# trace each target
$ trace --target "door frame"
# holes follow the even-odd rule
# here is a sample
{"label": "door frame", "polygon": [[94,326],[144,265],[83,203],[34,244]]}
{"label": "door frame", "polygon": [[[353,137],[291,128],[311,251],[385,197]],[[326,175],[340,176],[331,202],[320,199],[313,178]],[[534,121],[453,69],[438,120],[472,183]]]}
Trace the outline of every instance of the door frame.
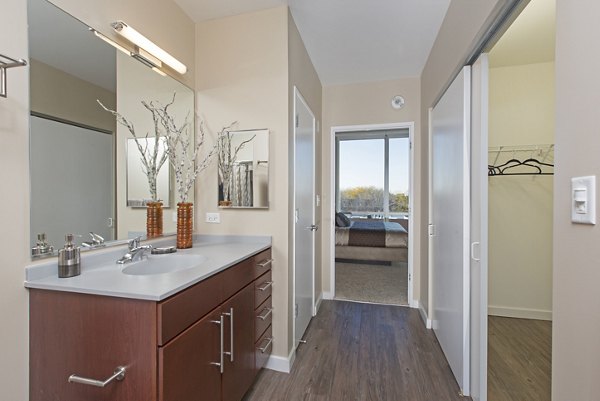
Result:
{"label": "door frame", "polygon": [[[312,118],[312,143],[313,185],[312,220],[314,225],[316,214],[316,203],[315,205],[316,184],[316,118],[312,110],[302,95],[298,88],[294,84],[293,108],[292,122],[293,130],[293,139],[290,145],[292,148],[292,166],[291,170],[292,180],[292,211],[291,215],[292,233],[292,256],[291,260],[292,268],[292,303],[291,307],[292,321],[292,333],[293,341],[292,352],[294,352],[298,346],[296,339],[296,320],[295,311],[296,289],[296,232],[296,221],[295,217],[296,205],[296,141],[297,129],[295,121],[297,113],[297,98],[305,106]],[[316,316],[315,295],[316,235],[313,234],[312,248],[313,258],[311,262],[312,280],[312,288],[311,292],[312,304],[312,316]]]}
{"label": "door frame", "polygon": [[408,306],[412,308],[418,308],[418,301],[413,299],[414,281],[413,263],[414,253],[414,122],[400,122],[396,123],[373,124],[340,126],[335,126],[331,127],[330,143],[331,154],[330,152],[330,182],[329,191],[331,224],[327,227],[330,238],[329,244],[330,250],[330,286],[328,296],[331,299],[335,298],[335,227],[334,220],[336,205],[336,176],[337,164],[335,139],[337,133],[357,131],[377,131],[397,129],[408,129],[409,133],[409,206],[408,239],[409,243],[408,250],[408,273],[409,277],[408,288]]}

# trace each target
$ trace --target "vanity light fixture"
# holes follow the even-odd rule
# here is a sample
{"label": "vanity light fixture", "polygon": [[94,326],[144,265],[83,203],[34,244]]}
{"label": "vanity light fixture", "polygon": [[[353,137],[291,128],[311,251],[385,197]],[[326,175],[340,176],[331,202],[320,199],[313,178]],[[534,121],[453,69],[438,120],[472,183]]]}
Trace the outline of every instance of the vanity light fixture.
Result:
{"label": "vanity light fixture", "polygon": [[184,75],[187,71],[187,67],[168,53],[159,47],[147,38],[122,21],[117,21],[111,24],[111,25],[116,32],[140,48],[169,66],[179,73]]}
{"label": "vanity light fixture", "polygon": [[131,56],[131,52],[125,48],[94,29],[93,28],[89,28],[89,30],[93,32],[95,36],[114,47],[124,53],[130,56]]}

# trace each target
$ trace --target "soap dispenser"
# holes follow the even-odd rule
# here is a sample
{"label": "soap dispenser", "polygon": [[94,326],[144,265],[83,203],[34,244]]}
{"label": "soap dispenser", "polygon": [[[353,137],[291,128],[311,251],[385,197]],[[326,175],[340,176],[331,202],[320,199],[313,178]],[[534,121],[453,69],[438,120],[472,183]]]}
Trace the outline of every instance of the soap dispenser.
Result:
{"label": "soap dispenser", "polygon": [[58,278],[64,278],[73,277],[81,274],[80,252],[80,248],[75,246],[73,242],[74,237],[72,233],[65,236],[66,242],[63,248],[58,251]]}

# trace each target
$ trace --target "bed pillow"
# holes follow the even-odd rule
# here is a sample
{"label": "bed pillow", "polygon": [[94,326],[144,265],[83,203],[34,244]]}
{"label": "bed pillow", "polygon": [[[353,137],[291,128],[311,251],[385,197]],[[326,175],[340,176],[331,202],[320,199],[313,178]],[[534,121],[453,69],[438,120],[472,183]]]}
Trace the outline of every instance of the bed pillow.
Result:
{"label": "bed pillow", "polygon": [[337,212],[336,215],[335,219],[335,223],[337,227],[349,227],[351,223],[350,219],[343,213],[341,212]]}

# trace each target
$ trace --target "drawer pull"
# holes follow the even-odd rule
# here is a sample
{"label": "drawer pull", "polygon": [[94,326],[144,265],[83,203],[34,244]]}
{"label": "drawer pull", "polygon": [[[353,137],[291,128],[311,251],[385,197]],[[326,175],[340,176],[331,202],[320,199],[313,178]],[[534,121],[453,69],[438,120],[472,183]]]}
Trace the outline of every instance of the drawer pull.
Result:
{"label": "drawer pull", "polygon": [[265,353],[266,351],[272,343],[273,341],[273,337],[271,337],[265,340],[268,340],[267,344],[263,347],[258,347],[257,349],[261,351],[261,353]]}
{"label": "drawer pull", "polygon": [[221,315],[219,320],[211,320],[211,322],[220,326],[220,361],[218,362],[210,362],[210,366],[211,365],[218,367],[221,374],[224,373],[224,317],[225,316]]}
{"label": "drawer pull", "polygon": [[263,268],[266,267],[271,264],[274,260],[275,259],[267,259],[259,263],[257,263],[257,267],[258,266]]}
{"label": "drawer pull", "polygon": [[[265,308],[261,313],[261,314],[256,317],[264,321],[272,312],[273,310],[273,308]],[[266,313],[263,312],[267,311],[266,312]]]}
{"label": "drawer pull", "polygon": [[234,309],[230,307],[230,312],[226,312],[222,314],[225,316],[228,316],[230,321],[230,351],[228,352],[224,352],[225,355],[229,355],[230,357],[230,361],[234,363]]}
{"label": "drawer pull", "polygon": [[272,286],[273,282],[274,281],[269,281],[267,282],[266,282],[262,285],[263,286],[258,288],[259,291],[264,291],[268,289],[268,288]]}
{"label": "drawer pull", "polygon": [[120,381],[124,380],[125,376],[126,368],[122,366],[117,367],[112,376],[103,381],[87,378],[81,377],[74,374],[68,377],[68,382],[73,383],[77,383],[99,387],[104,387],[111,383],[112,381],[116,380]]}

